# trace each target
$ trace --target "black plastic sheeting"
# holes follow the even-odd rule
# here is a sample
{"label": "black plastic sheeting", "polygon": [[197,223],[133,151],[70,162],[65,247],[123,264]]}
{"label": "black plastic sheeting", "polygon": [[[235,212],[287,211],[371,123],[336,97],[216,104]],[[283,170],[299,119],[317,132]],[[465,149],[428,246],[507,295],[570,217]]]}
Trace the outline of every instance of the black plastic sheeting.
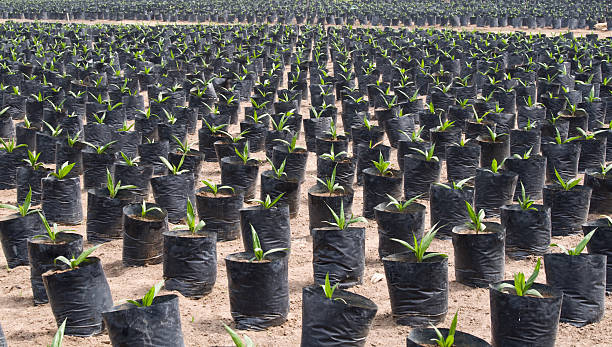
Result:
{"label": "black plastic sheeting", "polygon": [[264,261],[249,261],[254,255],[249,252],[231,254],[225,258],[227,272],[231,314],[238,329],[263,330],[269,327],[279,325],[286,321],[289,311],[288,253],[278,252],[268,255]]}
{"label": "black plastic sheeting", "polygon": [[155,297],[151,306],[139,307],[129,303],[113,307],[109,311],[102,312],[102,316],[109,335],[110,340],[113,346],[167,347],[184,347],[179,308],[179,299],[177,295],[173,294]]}
{"label": "black plastic sheeting", "polygon": [[61,255],[69,259],[76,257],[83,251],[83,238],[81,235],[72,233],[61,233],[56,236],[55,244],[48,239],[43,238],[31,239],[28,240],[28,257],[30,265],[30,279],[33,295],[34,304],[36,305],[48,303],[48,299],[42,278],[42,274],[48,271],[56,268],[55,259]]}
{"label": "black plastic sheeting", "polygon": [[45,234],[46,230],[38,214],[32,213],[22,217],[21,215],[15,214],[5,217],[0,222],[0,241],[2,245],[3,252],[9,268],[13,268],[29,264],[27,242],[28,238],[35,235]]}
{"label": "black plastic sheeting", "polygon": [[430,258],[418,263],[413,252],[407,252],[388,256],[382,259],[389,293],[393,318],[397,324],[415,327],[423,327],[431,324],[435,325],[443,321],[448,311],[448,294],[449,290],[448,277],[448,259],[440,256]]}
{"label": "black plastic sheeting", "polygon": [[506,254],[513,259],[521,259],[529,255],[541,255],[547,252],[551,239],[551,215],[550,208],[542,205],[531,205],[538,210],[522,210],[519,205],[511,205],[501,207],[501,223],[506,231],[506,238],[505,242]]}
{"label": "black plastic sheeting", "polygon": [[[431,328],[418,328],[411,330],[406,340],[406,347],[419,347],[432,346],[432,341],[439,338],[435,330]],[[453,347],[490,347],[490,344],[482,339],[467,333],[455,330]],[[448,335],[449,330],[445,328],[438,328],[444,337]]]}
{"label": "black plastic sheeting", "polygon": [[42,209],[49,223],[57,223],[73,225],[81,223],[83,219],[83,213],[81,197],[81,187],[79,177],[67,178],[60,180],[54,177],[42,178]]}
{"label": "black plastic sheeting", "polygon": [[579,232],[583,223],[587,221],[592,188],[584,186],[578,185],[574,187],[570,190],[566,192],[560,185],[554,184],[544,187],[543,194],[543,205],[551,208],[551,215],[552,227],[551,232],[552,236],[563,236]]}
{"label": "black plastic sheeting", "polygon": [[332,283],[339,283],[339,288],[345,288],[360,284],[362,284],[365,266],[365,228],[349,227],[343,230],[333,227],[320,228],[313,229],[313,262],[314,282],[317,284],[324,284],[327,272]]}
{"label": "black plastic sheeting", "polygon": [[[207,231],[217,233],[217,241],[228,241],[237,239],[240,234],[240,210],[243,206],[244,194],[239,191],[232,192],[228,189],[221,190],[216,197],[212,193],[208,187],[203,187],[198,190],[196,194],[198,217],[205,222]],[[222,195],[225,193],[231,193],[231,195]]]}
{"label": "black plastic sheeting", "polygon": [[[531,288],[537,290],[546,298],[526,296],[518,296],[514,294],[501,292],[495,288],[500,284],[496,283],[489,286],[490,300],[491,324],[492,346],[517,347],[531,346],[546,347],[554,347],[555,343],[561,309],[563,295],[560,291],[548,286],[536,283]],[[503,282],[513,284],[512,280]]]}
{"label": "black plastic sheeting", "polygon": [[397,253],[402,253],[406,251],[406,247],[390,239],[394,238],[406,241],[412,245],[414,236],[420,241],[424,233],[426,210],[426,206],[415,202],[410,205],[403,212],[398,212],[396,208],[392,206],[387,207],[387,203],[381,203],[375,207],[375,215],[378,226],[379,243],[378,250],[379,257],[382,258]]}
{"label": "black plastic sheeting", "polygon": [[163,234],[164,239],[163,248],[163,276],[165,280],[165,288],[168,290],[178,290],[183,296],[194,299],[198,299],[209,293],[212,289],[216,281],[217,269],[216,234],[205,231],[200,231],[193,236],[188,230],[179,231],[170,231]]}
{"label": "black plastic sheeting", "polygon": [[559,253],[544,255],[544,261],[547,284],[563,292],[563,296],[560,321],[579,327],[599,321],[603,318],[605,307],[606,275],[606,256],[594,254],[569,255]]}
{"label": "black plastic sheeting", "polygon": [[[365,345],[369,329],[378,309],[375,303],[363,296],[339,289],[335,290],[332,300],[325,297],[322,288],[317,285],[312,285],[303,288],[302,311],[302,324],[301,347],[317,347],[321,346],[332,347],[360,347]],[[342,300],[334,300],[337,298]]]}
{"label": "black plastic sheeting", "polygon": [[[456,226],[464,224],[469,221],[469,215],[465,203],[466,201],[473,205],[474,197],[474,188],[465,185],[462,189],[449,189],[440,185],[432,184],[430,188],[430,225],[437,225],[439,229],[436,235],[437,239],[448,239],[451,237],[452,229]],[[453,183],[445,183],[451,187]]]}
{"label": "black plastic sheeting", "polygon": [[[141,266],[161,263],[163,259],[163,238],[162,234],[168,230],[168,225],[167,212],[162,209],[162,211],[154,210],[148,212],[145,219],[141,218],[141,214],[142,208],[140,204],[132,204],[123,207],[123,238],[122,259],[124,266]],[[153,204],[147,204],[147,209],[154,207],[160,207]]]}
{"label": "black plastic sheeting", "polygon": [[86,262],[74,270],[54,272],[48,272],[43,275],[43,281],[49,298],[49,302],[58,327],[67,319],[65,330],[65,334],[71,336],[87,337],[101,333],[104,329],[101,313],[111,308],[113,304],[110,288],[106,279],[100,260],[94,257],[89,257]]}
{"label": "black plastic sheeting", "polygon": [[505,235],[505,231],[501,225],[497,223],[485,222],[486,230],[478,234],[470,233],[459,233],[458,231],[468,228],[464,226],[458,226],[453,230],[452,237],[454,251],[455,271],[455,275],[457,282],[474,287],[485,287],[491,283],[500,281],[504,278],[505,258],[504,245]]}
{"label": "black plastic sheeting", "polygon": [[251,224],[257,233],[261,247],[264,252],[275,248],[291,248],[291,236],[289,212],[288,206],[284,205],[280,206],[276,205],[268,210],[260,206],[248,207],[240,210],[240,221],[243,244],[246,252],[253,252],[252,235]]}

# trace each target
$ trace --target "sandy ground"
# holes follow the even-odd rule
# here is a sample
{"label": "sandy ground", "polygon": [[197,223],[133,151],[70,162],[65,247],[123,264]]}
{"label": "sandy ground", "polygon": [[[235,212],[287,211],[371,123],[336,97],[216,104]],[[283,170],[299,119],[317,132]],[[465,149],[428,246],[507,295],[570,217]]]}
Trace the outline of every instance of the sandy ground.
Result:
{"label": "sandy ground", "polygon": [[[9,271],[3,253],[0,257],[0,322],[11,347],[47,346],[50,342],[56,330],[56,325],[49,305],[33,306],[28,267],[20,267]],[[315,184],[316,168],[316,157],[310,152],[305,180],[301,190],[301,207],[298,216],[291,221],[292,245],[289,280],[290,290],[290,312],[287,323],[261,332],[246,332],[260,346],[299,345],[301,336],[302,288],[313,282],[312,259],[312,241],[309,235],[308,224],[307,190]],[[233,324],[229,307],[226,271],[223,259],[229,254],[242,251],[242,240],[218,243],[218,270],[217,281],[212,293],[200,300],[190,300],[179,295],[183,334],[186,346],[232,345],[231,339],[225,332],[222,324]],[[377,252],[378,239],[376,222],[372,220],[367,224],[366,253],[366,269],[363,284],[349,290],[372,299],[379,307],[367,340],[366,346],[403,346],[410,328],[397,325],[393,322],[384,271]],[[455,282],[452,241],[435,240],[429,250],[449,254],[449,317],[441,326],[448,327],[453,313],[459,309],[458,329],[490,341],[489,289],[474,289]],[[104,245],[94,254],[101,259],[115,302],[142,297],[151,286],[162,279],[162,265],[126,268],[122,264],[122,240],[117,240]],[[557,346],[609,346],[612,335],[612,315],[608,312],[601,322],[582,328],[576,328],[566,324],[560,324],[557,340]],[[65,347],[110,345],[110,341],[106,333],[98,336],[87,338],[65,337]],[[536,258],[532,257],[521,261],[506,260],[505,278],[510,279],[519,270],[530,274],[536,262]],[[200,177],[220,181],[220,175],[218,163],[204,163]],[[362,209],[362,187],[355,186],[354,213],[359,214]],[[554,242],[573,247],[580,240],[578,236],[554,238]],[[0,203],[14,203],[16,198],[15,190],[0,192]],[[301,115],[308,115],[308,102],[303,102]],[[76,228],[78,233],[85,235],[85,222]],[[537,282],[546,282],[543,268]],[[81,197],[85,210],[87,201],[85,192]],[[612,305],[612,298],[606,297],[606,307]],[[197,136],[191,135],[189,141],[197,141]],[[233,125],[231,130],[235,132],[239,128]],[[390,158],[397,158],[394,150]],[[262,158],[263,153],[258,153],[257,157]],[[300,142],[304,147],[303,136]]]}

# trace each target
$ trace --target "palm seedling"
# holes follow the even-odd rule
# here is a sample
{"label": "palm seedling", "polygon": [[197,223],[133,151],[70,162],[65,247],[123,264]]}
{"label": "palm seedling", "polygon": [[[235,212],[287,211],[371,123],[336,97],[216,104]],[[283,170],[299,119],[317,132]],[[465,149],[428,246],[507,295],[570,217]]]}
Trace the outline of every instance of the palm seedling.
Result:
{"label": "palm seedling", "polygon": [[67,257],[61,256],[57,257],[54,261],[56,264],[58,260],[59,261],[69,266],[73,270],[81,265],[82,263],[87,262],[87,257],[92,254],[95,250],[99,248],[103,244],[100,244],[83,251],[77,258],[72,257],[71,259],[65,258]]}
{"label": "palm seedling", "polygon": [[141,205],[141,217],[144,218],[146,217],[149,212],[156,211],[162,213],[162,212],[161,208],[153,206],[153,207],[148,208],[147,205],[146,201],[143,200],[142,204]]}
{"label": "palm seedling", "polygon": [[458,312],[456,312],[451,323],[447,336],[445,338],[438,328],[432,325],[432,327],[437,335],[437,339],[432,339],[432,341],[436,343],[438,347],[452,347],[455,341],[454,337],[456,332],[457,318]]}
{"label": "palm seedling", "polygon": [[279,166],[278,168],[276,167],[272,161],[268,157],[267,160],[269,164],[270,164],[273,172],[277,179],[281,180],[283,176],[287,176],[287,174],[283,171],[285,171],[286,161],[286,157],[283,161]]}
{"label": "palm seedling", "polygon": [[521,272],[514,275],[514,284],[506,283],[501,283],[497,289],[501,291],[508,290],[513,291],[518,296],[524,296],[528,295],[538,297],[543,297],[540,292],[536,290],[531,288],[533,285],[538,275],[541,264],[541,259],[538,259],[537,263],[533,272],[529,278],[525,281],[525,274]]}
{"label": "palm seedling", "polygon": [[390,170],[390,166],[391,162],[389,161],[385,161],[381,151],[380,153],[379,151],[379,157],[378,161],[376,161],[372,160],[372,162],[375,167],[378,171],[381,176],[387,176],[392,175],[392,171]]}
{"label": "palm seedling", "polygon": [[255,344],[249,336],[245,334],[242,339],[234,330],[233,330],[228,326],[224,324],[224,327],[232,339],[236,347],[255,347]]}
{"label": "palm seedling", "polygon": [[554,243],[549,246],[553,247],[557,247],[560,248],[563,253],[567,255],[575,256],[580,255],[592,237],[596,230],[593,230],[586,235],[574,248],[570,248],[568,249],[561,245],[557,244]]}
{"label": "palm seedling", "polygon": [[48,234],[44,235],[37,235],[33,237],[33,239],[44,238],[49,239],[52,243],[56,243],[57,235],[63,232],[73,231],[75,230],[59,230],[57,223],[53,223],[53,226],[50,226],[45,216],[39,212],[38,213],[40,218]]}
{"label": "palm seedling", "polygon": [[469,216],[470,222],[465,223],[469,228],[477,233],[482,232],[486,229],[486,225],[484,223],[485,216],[485,212],[482,208],[477,214],[473,206],[469,202],[465,201],[466,206]]}
{"label": "palm seedling", "polygon": [[331,285],[329,278],[329,273],[330,272],[326,273],[325,281],[323,285],[319,285],[322,287],[325,297],[330,300],[336,300],[343,301],[345,304],[346,302],[344,299],[340,298],[333,298],[333,295],[339,284],[339,282],[332,286]]}
{"label": "palm seedling", "polygon": [[439,158],[438,157],[434,155],[435,148],[435,144],[432,144],[428,149],[424,151],[420,149],[416,148],[409,148],[412,150],[422,155],[427,162],[434,161],[439,162]]}
{"label": "palm seedling", "polygon": [[338,183],[336,183],[336,172],[337,164],[332,171],[331,175],[330,177],[325,179],[325,181],[317,177],[317,181],[325,187],[330,195],[334,194],[337,191],[345,191],[343,187]]}
{"label": "palm seedling", "polygon": [[68,162],[64,162],[57,170],[56,172],[52,172],[49,174],[60,180],[64,178],[69,174],[73,167],[74,167],[75,163],[73,163],[69,164]]}
{"label": "palm seedling", "polygon": [[207,186],[213,194],[214,196],[218,196],[217,195],[220,190],[231,190],[233,194],[235,191],[234,187],[228,186],[220,186],[217,184],[208,180],[205,179],[200,181]]}
{"label": "palm seedling", "polygon": [[16,206],[8,204],[0,204],[0,208],[3,208],[12,210],[16,212],[21,216],[24,217],[32,213],[40,211],[37,209],[30,209],[31,205],[32,190],[31,187],[30,187],[23,204],[21,205],[17,204]]}
{"label": "palm seedling", "polygon": [[529,198],[526,194],[524,186],[522,182],[521,183],[521,196],[518,200],[519,205],[521,209],[521,210],[525,211],[532,210],[537,211],[538,209],[532,206],[535,202],[535,201]]}
{"label": "palm seedling", "polygon": [[568,191],[575,187],[577,185],[581,182],[581,178],[577,177],[567,180],[569,181],[564,181],[563,179],[555,168],[555,175],[557,179],[557,183],[564,189],[562,190]]}
{"label": "palm seedling", "polygon": [[250,260],[250,262],[257,261],[264,261],[268,255],[278,252],[283,252],[288,250],[288,248],[274,248],[264,252],[261,246],[259,238],[257,233],[254,227],[250,225],[251,229],[252,239],[252,243],[254,256]]}
{"label": "palm seedling", "polygon": [[184,162],[185,156],[184,154],[183,154],[177,166],[171,163],[165,158],[161,156],[159,156],[160,161],[164,164],[173,175],[180,175],[190,171],[186,169],[182,170],[181,169],[181,168]]}
{"label": "palm seedling", "polygon": [[152,287],[150,289],[144,296],[140,301],[131,300],[127,300],[127,302],[134,305],[138,307],[148,307],[152,305],[154,299],[157,295],[161,289],[164,284],[164,281],[159,281],[161,282],[158,282]]}
{"label": "palm seedling", "polygon": [[391,200],[390,201],[386,206],[388,207],[393,205],[398,212],[402,212],[423,195],[424,194],[420,194],[406,201],[401,202],[396,199],[392,196],[388,194],[387,193],[387,197]]}
{"label": "palm seedling", "polygon": [[330,148],[330,152],[329,153],[325,153],[320,156],[321,158],[333,161],[335,162],[336,160],[341,158],[347,155],[347,153],[346,151],[342,151],[338,153],[335,153],[334,149],[334,145],[332,144]]}
{"label": "palm seedling", "polygon": [[137,186],[131,185],[127,185],[123,186],[121,185],[121,181],[118,181],[115,185],[114,179],[108,168],[106,169],[107,175],[107,188],[109,193],[109,197],[112,199],[115,198],[118,193],[122,190],[133,189],[138,188]]}
{"label": "palm seedling", "polygon": [[284,195],[285,194],[284,192],[280,194],[273,200],[271,199],[270,195],[266,195],[266,198],[263,200],[257,199],[253,199],[248,202],[253,202],[258,204],[264,208],[265,209],[269,209],[275,206],[280,200]]}
{"label": "palm seedling", "polygon": [[437,232],[440,228],[435,224],[430,231],[424,234],[420,242],[419,241],[413,232],[413,243],[412,245],[405,241],[400,239],[392,238],[390,239],[399,243],[413,252],[416,258],[417,262],[422,262],[427,259],[434,257],[440,256],[446,258],[447,256],[446,254],[434,252],[426,253]]}
{"label": "palm seedling", "polygon": [[331,213],[335,221],[326,221],[324,222],[330,225],[336,227],[341,230],[344,230],[352,224],[361,222],[363,223],[367,223],[367,220],[363,217],[356,217],[352,215],[347,219],[344,212],[343,201],[341,203],[339,214],[337,214],[331,207],[327,206]]}
{"label": "palm seedling", "polygon": [[463,189],[466,185],[468,181],[469,181],[474,177],[468,177],[464,179],[456,182],[455,181],[449,182],[452,184],[448,185],[443,183],[433,183],[436,185],[441,186],[448,189],[459,190],[463,190]]}

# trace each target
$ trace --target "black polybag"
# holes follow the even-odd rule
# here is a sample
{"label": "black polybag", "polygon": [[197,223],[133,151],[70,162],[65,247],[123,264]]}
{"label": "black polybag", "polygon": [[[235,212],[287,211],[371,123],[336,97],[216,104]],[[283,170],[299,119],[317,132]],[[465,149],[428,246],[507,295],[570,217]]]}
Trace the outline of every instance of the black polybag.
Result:
{"label": "black polybag", "polygon": [[360,295],[339,289],[335,290],[333,298],[338,298],[342,300],[330,300],[324,296],[322,288],[316,284],[302,288],[302,324],[301,347],[317,347],[321,346],[332,347],[360,347],[365,345],[370,326],[376,314],[378,308],[374,302]]}
{"label": "black polybag", "polygon": [[272,161],[277,169],[285,160],[285,169],[286,177],[290,179],[295,179],[300,182],[304,182],[305,171],[309,152],[302,149],[296,149],[290,153],[286,146],[274,146],[272,152]]}
{"label": "black polybag", "polygon": [[98,155],[97,152],[90,149],[85,149],[82,151],[83,163],[83,184],[85,189],[93,188],[94,189],[106,186],[107,180],[107,175],[106,177],[107,170],[112,174],[113,174],[115,158],[115,154],[109,151]]}
{"label": "black polybag", "polygon": [[43,280],[48,296],[51,308],[58,327],[67,319],[65,330],[65,335],[84,337],[96,335],[102,332],[105,327],[100,313],[111,308],[113,304],[110,288],[107,281],[99,258],[90,257],[76,269],[65,271],[51,271],[43,274]]}
{"label": "black polybag", "polygon": [[242,192],[237,190],[228,195],[222,194],[228,192],[228,190],[221,190],[215,197],[209,187],[203,187],[198,190],[196,194],[198,218],[205,222],[207,231],[217,233],[217,241],[230,241],[238,238],[240,234],[240,210],[243,206],[244,196]]}
{"label": "black polybag", "polygon": [[377,222],[379,239],[378,248],[379,257],[382,258],[397,253],[401,253],[405,251],[405,246],[390,239],[394,238],[406,241],[412,245],[414,237],[415,236],[420,241],[424,233],[426,209],[424,205],[414,202],[401,212],[392,206],[387,207],[387,203],[383,202],[375,207],[375,217]]}
{"label": "black polybag", "polygon": [[88,190],[87,215],[86,228],[87,240],[92,243],[101,243],[108,242],[114,239],[118,239],[122,238],[123,232],[123,208],[128,204],[142,201],[142,196],[131,190],[120,190],[114,198],[110,198],[107,188],[101,188],[97,189],[92,189]]}
{"label": "black polybag", "polygon": [[382,259],[386,276],[393,318],[397,324],[415,327],[434,325],[443,321],[448,310],[448,258],[440,256],[433,257],[417,263],[414,253],[410,252],[388,255]]}
{"label": "black polybag", "polygon": [[531,130],[515,129],[510,130],[510,155],[518,154],[522,155],[531,149],[531,154],[536,154],[540,153],[541,143],[541,132],[539,128],[535,128]]}
{"label": "black polybag", "polygon": [[[499,283],[489,285],[490,301],[492,346],[501,347],[522,347],[526,346],[553,347],[555,343],[558,326],[563,294],[558,290],[542,284],[534,283],[532,287],[546,297],[542,298],[527,296],[518,296],[513,293],[500,292],[497,288]],[[514,284],[513,281],[504,281],[504,283]]]}
{"label": "black polybag", "polygon": [[517,186],[514,195],[514,199],[516,202],[520,198],[522,193],[521,188],[521,182],[525,189],[526,196],[534,200],[542,199],[542,190],[545,184],[546,172],[546,157],[538,155],[533,155],[526,159],[521,159],[514,157],[507,158],[507,159],[504,165],[506,169],[517,174],[518,175]]}
{"label": "black polybag", "polygon": [[423,199],[429,198],[429,192],[430,184],[439,182],[441,171],[441,162],[434,160],[426,161],[424,157],[420,154],[409,154],[404,157],[403,178],[403,190],[405,199],[410,199],[421,194]]}
{"label": "black polybag", "polygon": [[43,167],[35,170],[30,166],[17,167],[16,179],[17,187],[17,203],[23,204],[31,188],[32,193],[31,196],[31,205],[35,206],[40,204],[42,199],[42,185],[41,180],[46,177],[47,177],[51,170]]}
{"label": "black polybag", "polygon": [[120,162],[114,164],[114,178],[115,182],[121,181],[122,186],[129,185],[133,185],[137,186],[144,197],[148,195],[150,188],[150,182],[153,171],[153,167],[149,165],[137,166],[129,166]]}
{"label": "black polybag", "polygon": [[538,210],[522,210],[519,205],[509,205],[501,207],[501,223],[506,231],[506,239],[505,243],[506,253],[511,259],[521,259],[529,255],[541,255],[547,252],[551,239],[551,216],[549,207],[534,204],[530,206]]}
{"label": "black polybag", "polygon": [[28,256],[27,241],[29,237],[46,233],[45,228],[38,214],[32,213],[22,217],[18,212],[4,217],[0,221],[0,241],[2,245],[3,252],[9,268],[15,268],[15,267],[29,264]]}
{"label": "black polybag", "polygon": [[289,307],[288,254],[284,252],[278,252],[268,255],[264,261],[249,261],[254,255],[249,252],[229,254],[225,259],[228,281],[228,288],[230,300],[230,311],[238,329],[263,330],[269,327],[279,325],[286,321],[289,311]]}
{"label": "black polybag", "polygon": [[518,175],[514,172],[505,170],[494,173],[486,169],[480,168],[476,170],[475,185],[475,193],[474,198],[476,210],[484,209],[486,217],[490,218],[499,217],[499,207],[512,203],[518,179]]}
{"label": "black polybag", "polygon": [[339,283],[339,288],[347,288],[362,283],[365,266],[365,228],[349,227],[343,230],[333,227],[313,228],[313,266],[314,280],[315,284],[324,284],[326,276],[329,272],[329,278],[331,283]]}
{"label": "black polybag", "polygon": [[455,275],[457,282],[473,287],[485,287],[489,284],[502,280],[504,276],[505,258],[505,251],[504,247],[505,235],[505,229],[499,223],[484,222],[486,228],[484,232],[474,233],[461,233],[457,231],[468,229],[466,226],[458,226],[453,229],[452,238],[454,251],[455,269]]}
{"label": "black polybag", "polygon": [[58,233],[55,243],[46,238],[28,239],[28,256],[30,267],[30,279],[33,295],[34,305],[44,304],[48,302],[47,294],[43,283],[42,274],[50,270],[55,269],[55,259],[61,255],[69,259],[78,257],[83,250],[83,237],[77,233]]}
{"label": "black polybag", "polygon": [[592,192],[590,202],[590,213],[612,214],[612,175],[602,176],[600,172],[602,170],[591,169],[586,171],[584,185],[592,188]]}
{"label": "black polybag", "polygon": [[402,178],[400,170],[388,170],[392,175],[381,175],[377,168],[370,168],[364,169],[363,206],[362,216],[371,220],[375,218],[375,207],[384,202],[389,202],[389,195],[398,199],[401,197]]}
{"label": "black polybag", "polygon": [[184,173],[179,175],[170,175],[155,177],[151,179],[152,192],[156,203],[168,212],[168,220],[172,223],[177,223],[186,217],[187,205],[188,198],[192,204],[195,204],[194,178],[192,173]]}
{"label": "black polybag", "polygon": [[217,267],[216,238],[216,233],[213,233],[201,230],[194,234],[186,230],[163,232],[163,276],[165,280],[165,288],[168,290],[178,290],[183,296],[194,299],[198,299],[209,293],[212,289],[216,281]]}
{"label": "black polybag", "polygon": [[273,199],[283,194],[277,203],[279,205],[285,205],[289,207],[290,217],[292,218],[296,217],[299,211],[300,203],[300,192],[301,182],[298,180],[293,178],[289,178],[285,176],[279,179],[272,170],[266,170],[260,176],[260,200],[264,201],[268,195]]}
{"label": "black polybag", "polygon": [[168,231],[168,227],[167,212],[153,204],[147,204],[147,209],[156,207],[162,210],[152,210],[146,213],[146,218],[141,218],[141,213],[142,209],[141,204],[131,204],[124,207],[122,212],[123,216],[123,237],[122,260],[124,266],[142,266],[150,264],[158,264],[162,262],[163,258],[163,233]]}
{"label": "black polybag", "polygon": [[26,152],[24,147],[20,147],[13,150],[13,152],[8,152],[4,150],[0,151],[0,190],[12,189],[16,187],[16,180],[17,168],[26,164],[21,161],[27,157]]}
{"label": "black polybag", "polygon": [[346,188],[342,191],[337,191],[333,194],[329,194],[328,190],[320,185],[315,185],[309,189],[308,194],[309,226],[311,233],[314,228],[320,228],[328,226],[330,225],[324,222],[333,222],[333,217],[330,208],[336,213],[338,213],[342,205],[346,216],[351,217],[354,192],[351,188]]}
{"label": "black polybag", "polygon": [[547,284],[563,292],[560,321],[579,327],[599,321],[603,318],[605,308],[606,274],[606,255],[590,254],[570,255],[559,253],[544,255],[544,261]]}
{"label": "black polybag", "polygon": [[73,225],[81,223],[83,219],[83,213],[81,197],[81,189],[80,178],[78,177],[60,179],[50,176],[41,180],[42,184],[42,209],[47,219],[50,223],[57,223]]}
{"label": "black polybag", "polygon": [[237,155],[232,157],[226,157],[221,159],[221,185],[229,185],[244,192],[244,199],[249,200],[255,198],[255,193],[257,178],[259,171],[259,162],[251,158],[246,165]]}
{"label": "black polybag", "polygon": [[180,317],[178,296],[171,294],[170,295],[156,296],[150,306],[138,307],[130,303],[115,306],[106,311],[102,312],[102,316],[109,335],[110,340],[113,346],[167,347],[181,347],[185,346],[183,339]]}
{"label": "black polybag", "polygon": [[321,179],[324,183],[328,178],[329,180],[335,167],[336,169],[336,178],[335,176],[336,183],[345,188],[352,188],[355,177],[355,162],[354,158],[346,157],[332,161],[324,158],[318,157],[317,160],[317,178]]}
{"label": "black polybag", "polygon": [[568,180],[577,176],[578,172],[578,166],[581,148],[580,143],[578,142],[568,142],[570,143],[559,144],[542,144],[541,147],[542,155],[547,158],[547,162],[546,179],[549,181],[556,180],[555,168],[563,180]]}
{"label": "black polybag", "polygon": [[261,247],[264,252],[275,248],[291,248],[290,212],[288,205],[275,205],[273,208],[266,209],[261,206],[249,207],[240,210],[240,224],[244,248],[246,252],[253,252],[252,233],[251,226],[253,226],[258,235]]}
{"label": "black polybag", "polygon": [[439,229],[435,238],[444,239],[449,239],[453,228],[458,225],[462,225],[469,221],[469,215],[465,203],[466,201],[473,205],[474,199],[474,188],[465,186],[461,189],[452,189],[452,183],[446,183],[451,189],[433,183],[430,188],[430,225],[436,225]]}
{"label": "black polybag", "polygon": [[543,190],[543,205],[551,208],[551,217],[552,227],[551,232],[552,236],[563,236],[579,232],[583,223],[587,221],[592,188],[586,186],[578,185],[567,191],[557,184],[545,186]]}
{"label": "black polybag", "polygon": [[446,161],[447,177],[449,181],[459,181],[466,178],[475,176],[476,170],[480,164],[480,160],[481,150],[479,145],[475,142],[468,142],[465,146],[455,145],[446,146]]}
{"label": "black polybag", "polygon": [[589,254],[601,254],[607,256],[606,277],[606,290],[608,293],[612,292],[612,225],[609,224],[608,220],[604,218],[600,218],[586,223],[582,225],[583,232],[585,236],[592,231],[595,231],[591,239],[587,244],[587,249]]}

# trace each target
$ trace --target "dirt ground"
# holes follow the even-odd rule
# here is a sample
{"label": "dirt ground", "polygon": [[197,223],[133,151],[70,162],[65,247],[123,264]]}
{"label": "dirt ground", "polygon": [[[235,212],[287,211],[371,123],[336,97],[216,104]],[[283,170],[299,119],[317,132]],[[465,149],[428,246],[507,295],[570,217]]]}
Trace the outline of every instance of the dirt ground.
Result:
{"label": "dirt ground", "polygon": [[[292,249],[289,263],[290,311],[287,323],[261,332],[245,332],[260,346],[294,346],[300,344],[302,304],[302,288],[313,283],[312,256],[312,241],[308,229],[307,190],[316,183],[316,159],[314,153],[310,153],[307,166],[306,179],[301,190],[301,207],[298,216],[291,221]],[[3,253],[0,257],[0,322],[10,347],[45,346],[50,343],[56,330],[56,324],[49,305],[33,306],[28,267],[20,267],[9,271]],[[186,346],[228,346],[233,343],[223,328],[223,323],[232,325],[229,303],[226,272],[224,258],[231,253],[242,251],[242,240],[218,243],[218,271],[217,280],[212,293],[199,300],[191,300],[180,296],[180,309],[184,338]],[[376,221],[370,220],[367,225],[366,238],[366,269],[363,284],[348,290],[368,297],[379,306],[367,340],[366,346],[403,346],[410,328],[396,325],[393,321],[383,266],[377,254],[378,238]],[[455,282],[452,241],[435,240],[429,250],[449,254],[449,315],[441,327],[448,327],[453,313],[459,309],[458,329],[490,341],[489,289],[474,289]],[[97,250],[95,255],[100,257],[116,303],[126,299],[140,298],[155,283],[162,280],[162,265],[126,268],[122,264],[122,240],[117,240],[106,244]],[[557,346],[609,346],[612,338],[612,315],[608,312],[601,322],[582,328],[576,328],[566,324],[560,324],[557,339]],[[518,271],[530,273],[537,262],[535,256],[521,261],[506,259],[505,278],[510,279]],[[87,338],[66,337],[63,344],[67,347],[109,345],[110,341],[106,333],[98,336]],[[220,175],[218,163],[205,163],[202,168],[201,177],[220,182]],[[355,185],[353,212],[358,215],[362,212],[363,188]],[[0,191],[0,203],[14,203],[16,199],[16,190]],[[555,243],[573,247],[580,240],[578,236],[554,238]],[[308,115],[309,102],[302,102],[301,115]],[[78,233],[85,235],[85,222],[76,227]],[[542,266],[537,282],[545,282],[545,274]],[[606,305],[608,309],[612,304],[612,298],[606,297]],[[84,192],[82,198],[85,211],[87,200]],[[197,141],[197,135],[190,135],[190,141]],[[256,157],[263,159],[263,153],[257,153]],[[239,128],[235,125],[231,129],[234,133]],[[395,162],[395,150],[390,154]],[[303,135],[299,142],[304,146]],[[164,289],[161,294],[168,294]],[[427,205],[427,201],[419,201]]]}

